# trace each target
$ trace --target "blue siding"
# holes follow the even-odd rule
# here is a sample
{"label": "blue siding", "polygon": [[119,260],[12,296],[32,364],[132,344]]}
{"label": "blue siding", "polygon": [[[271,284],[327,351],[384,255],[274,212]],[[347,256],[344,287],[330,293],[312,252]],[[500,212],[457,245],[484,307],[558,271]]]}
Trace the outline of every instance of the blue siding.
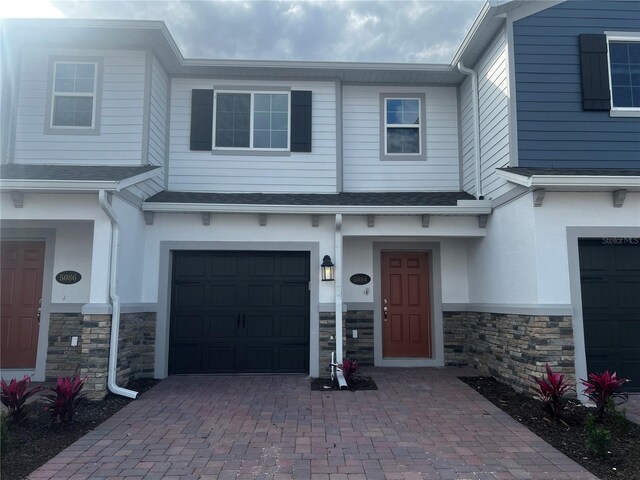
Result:
{"label": "blue siding", "polygon": [[519,151],[519,167],[587,168],[640,168],[640,118],[610,117],[607,111],[582,111],[580,66],[578,35],[585,33],[623,32],[640,31],[640,1],[588,1],[570,0],[513,23]]}

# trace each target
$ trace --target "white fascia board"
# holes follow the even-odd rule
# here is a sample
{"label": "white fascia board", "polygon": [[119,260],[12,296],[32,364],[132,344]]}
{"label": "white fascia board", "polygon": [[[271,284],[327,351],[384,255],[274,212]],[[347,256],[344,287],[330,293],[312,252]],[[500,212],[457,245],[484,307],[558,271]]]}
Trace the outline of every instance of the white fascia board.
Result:
{"label": "white fascia board", "polygon": [[158,168],[153,170],[118,181],[113,180],[103,181],[75,180],[30,179],[0,179],[0,190],[18,190],[41,191],[68,191],[72,192],[105,190],[117,192],[129,187],[147,180],[159,174],[162,169]]}
{"label": "white fascia board", "polygon": [[81,192],[102,190],[113,191],[119,191],[118,182],[112,181],[88,181],[66,180],[42,180],[20,179],[0,179],[0,190],[17,190],[40,191],[58,191]]}
{"label": "white fascia board", "polygon": [[486,1],[477,15],[468,31],[454,55],[450,65],[453,67],[457,65],[468,46],[471,42],[487,16],[492,7],[489,1]]}
{"label": "white fascia board", "polygon": [[421,214],[444,215],[485,215],[491,213],[491,203],[483,202],[479,205],[449,206],[342,206],[320,205],[273,205],[239,204],[183,203],[155,202],[145,202],[142,206],[143,211],[159,212],[182,213],[204,212],[225,213],[254,213],[277,214],[324,214],[328,215],[343,214],[363,215],[367,214],[380,215],[416,215]]}
{"label": "white fascia board", "polygon": [[510,182],[530,188],[559,187],[571,187],[569,188],[581,187],[594,189],[603,188],[617,188],[640,189],[640,176],[596,176],[574,175],[534,175],[529,177],[510,172],[506,172],[497,170],[498,175]]}

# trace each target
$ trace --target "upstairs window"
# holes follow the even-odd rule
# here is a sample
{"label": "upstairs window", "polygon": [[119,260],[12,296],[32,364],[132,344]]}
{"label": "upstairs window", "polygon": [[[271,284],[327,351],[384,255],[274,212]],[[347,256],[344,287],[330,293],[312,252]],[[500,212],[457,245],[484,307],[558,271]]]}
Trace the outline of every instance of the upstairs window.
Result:
{"label": "upstairs window", "polygon": [[609,40],[609,60],[610,68],[611,104],[613,109],[640,109],[640,41],[625,41]]}
{"label": "upstairs window", "polygon": [[424,129],[423,125],[425,116],[424,109],[425,96],[421,94],[415,95],[391,95],[381,94],[381,158],[387,160],[422,160],[426,158],[425,153]]}
{"label": "upstairs window", "polygon": [[96,125],[97,76],[98,64],[94,62],[55,62],[53,72],[53,85],[50,126],[51,128],[94,129]]}
{"label": "upstairs window", "polygon": [[214,118],[214,148],[223,150],[227,149],[231,150],[246,149],[250,150],[285,151],[289,150],[290,140],[289,135],[290,97],[289,93],[275,92],[240,92],[216,91],[215,95]]}

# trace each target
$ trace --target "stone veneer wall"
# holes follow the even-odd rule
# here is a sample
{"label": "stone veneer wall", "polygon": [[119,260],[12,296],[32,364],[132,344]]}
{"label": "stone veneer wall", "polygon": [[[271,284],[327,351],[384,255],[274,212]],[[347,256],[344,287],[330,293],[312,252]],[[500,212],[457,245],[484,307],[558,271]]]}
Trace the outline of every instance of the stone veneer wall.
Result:
{"label": "stone veneer wall", "polygon": [[[331,359],[331,352],[335,352],[336,347],[335,334],[335,312],[320,312],[319,319],[320,323],[319,328],[319,353],[320,357],[319,362],[319,376],[325,378],[330,376],[330,371],[329,367]],[[343,341],[346,337],[346,323],[343,316]],[[343,343],[343,351],[346,351]],[[340,363],[341,359],[337,362]]]}
{"label": "stone veneer wall", "polygon": [[[346,344],[345,355],[351,360],[357,360],[360,366],[370,366],[374,365],[374,312],[367,310],[351,310],[346,312],[345,316],[346,336],[345,335]],[[358,330],[358,338],[353,338],[353,330]]]}
{"label": "stone veneer wall", "polygon": [[80,340],[81,348],[81,362],[80,373],[82,377],[86,379],[84,389],[89,399],[101,399],[107,394],[107,375],[109,352],[111,315],[83,315],[82,335]]}
{"label": "stone veneer wall", "polygon": [[545,370],[546,363],[565,375],[569,382],[575,384],[574,347],[572,324],[572,318],[568,316],[544,316],[466,312],[444,312],[445,365],[472,366],[511,385],[518,390],[526,391],[530,388],[533,376],[540,377]]}
{"label": "stone veneer wall", "polygon": [[[45,377],[47,381],[55,380],[61,376],[69,376],[80,369],[81,357],[81,348],[80,341],[82,333],[82,328],[83,318],[81,313],[51,313],[49,319],[48,344],[45,373]],[[71,346],[71,340],[73,336],[78,336],[78,342],[77,346]]]}
{"label": "stone veneer wall", "polygon": [[154,372],[154,359],[156,314],[148,312],[122,314],[120,322],[118,362],[117,369],[117,385],[125,386],[131,381],[141,378],[153,377]]}
{"label": "stone veneer wall", "polygon": [[[107,376],[110,342],[111,315],[91,315],[54,313],[50,315],[49,340],[46,369],[46,380],[54,380],[60,376],[72,376],[77,370],[81,377],[86,379],[84,390],[90,399],[101,399],[107,394]],[[118,385],[125,386],[131,381],[140,378],[153,376],[156,313],[131,313],[121,315],[117,378]],[[71,347],[71,336],[78,336],[78,347]]]}

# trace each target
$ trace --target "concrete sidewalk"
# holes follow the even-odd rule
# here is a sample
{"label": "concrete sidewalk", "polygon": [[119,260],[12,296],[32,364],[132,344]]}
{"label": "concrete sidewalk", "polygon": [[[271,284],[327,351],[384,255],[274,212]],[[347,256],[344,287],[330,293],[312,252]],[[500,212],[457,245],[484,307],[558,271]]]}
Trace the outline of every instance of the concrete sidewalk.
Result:
{"label": "concrete sidewalk", "polygon": [[56,478],[121,478],[318,479],[337,480],[372,479],[591,479],[595,477],[522,426],[455,377],[462,372],[454,368],[426,368],[406,369],[376,368],[369,370],[379,387],[379,391],[347,392],[310,392],[308,378],[296,376],[173,376],[164,381],[67,449],[31,475],[33,479]]}

